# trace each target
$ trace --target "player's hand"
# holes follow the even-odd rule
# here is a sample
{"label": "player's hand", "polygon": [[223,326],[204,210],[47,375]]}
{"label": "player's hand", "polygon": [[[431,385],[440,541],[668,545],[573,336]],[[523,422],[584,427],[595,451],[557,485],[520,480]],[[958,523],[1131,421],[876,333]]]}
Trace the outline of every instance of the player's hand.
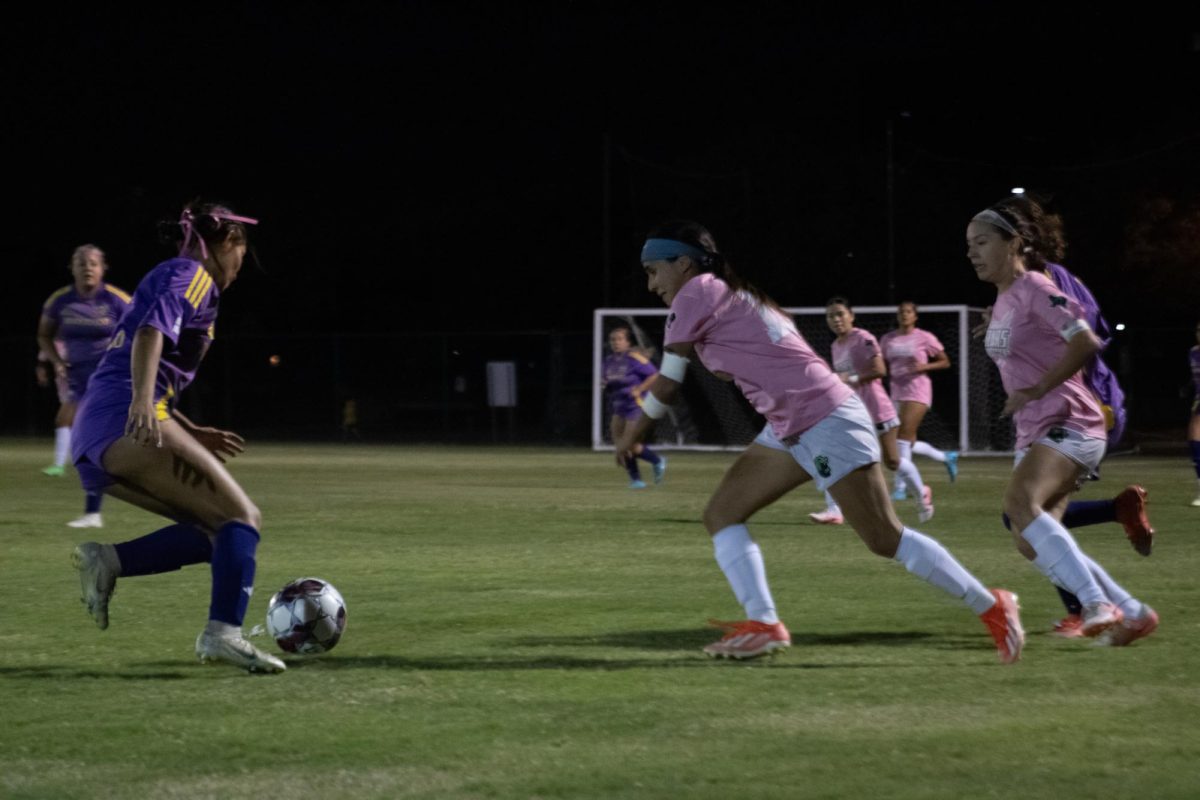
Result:
{"label": "player's hand", "polygon": [[972,327],[971,334],[974,339],[979,339],[984,337],[990,324],[992,316],[992,307],[990,306],[981,311],[982,321],[978,324]]}
{"label": "player's hand", "polygon": [[1010,394],[1001,412],[1002,417],[1012,416],[1023,408],[1029,403],[1041,398],[1044,393],[1036,386],[1032,386],[1016,390]]}
{"label": "player's hand", "polygon": [[153,402],[135,400],[130,405],[127,422],[125,428],[125,435],[131,438],[137,443],[143,446],[148,446],[152,444],[157,447],[162,447],[162,434],[159,420]]}
{"label": "player's hand", "polygon": [[209,427],[196,427],[191,430],[192,435],[221,462],[225,463],[227,457],[232,458],[244,452],[244,439],[238,434]]}

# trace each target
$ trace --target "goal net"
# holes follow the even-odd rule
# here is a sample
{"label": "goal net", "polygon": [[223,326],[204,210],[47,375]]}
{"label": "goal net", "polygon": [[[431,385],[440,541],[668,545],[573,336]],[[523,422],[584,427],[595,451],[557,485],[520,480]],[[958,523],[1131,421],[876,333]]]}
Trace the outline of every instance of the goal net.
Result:
{"label": "goal net", "polygon": [[[979,321],[979,310],[963,305],[932,305],[919,307],[919,327],[937,336],[951,360],[951,368],[932,372],[934,401],[918,432],[918,438],[940,449],[957,450],[968,455],[1011,454],[1014,442],[1011,420],[999,418],[1005,398],[998,371],[983,349],[982,341],[970,337],[970,326]],[[651,437],[656,446],[667,449],[720,450],[745,448],[761,430],[766,421],[751,407],[734,384],[717,379],[693,357],[679,399],[656,424]],[[632,331],[634,347],[660,365],[667,309],[602,308],[594,310],[593,349],[592,443],[595,450],[611,447],[610,408],[603,384],[603,361],[609,353],[606,337],[613,327],[626,326]],[[789,307],[797,328],[817,353],[829,361],[833,336],[826,324],[824,307]],[[856,306],[855,326],[869,331],[878,338],[895,328],[896,306]]]}

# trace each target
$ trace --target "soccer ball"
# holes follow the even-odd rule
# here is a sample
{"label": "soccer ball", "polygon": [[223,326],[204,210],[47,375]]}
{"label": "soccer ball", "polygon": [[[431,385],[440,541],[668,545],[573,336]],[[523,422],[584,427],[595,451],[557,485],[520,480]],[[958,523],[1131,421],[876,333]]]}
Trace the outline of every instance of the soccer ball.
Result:
{"label": "soccer ball", "polygon": [[346,612],[344,599],[333,585],[319,578],[307,577],[290,581],[270,599],[266,617],[267,630],[282,650],[289,653],[313,655],[329,651],[337,644],[346,627]]}

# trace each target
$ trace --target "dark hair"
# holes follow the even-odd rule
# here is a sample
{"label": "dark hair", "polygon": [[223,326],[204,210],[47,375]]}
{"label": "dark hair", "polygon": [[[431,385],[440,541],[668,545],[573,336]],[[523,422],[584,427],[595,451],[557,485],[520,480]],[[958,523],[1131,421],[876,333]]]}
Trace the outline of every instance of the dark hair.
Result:
{"label": "dark hair", "polygon": [[[1000,215],[1016,229],[1023,243],[1022,252],[1027,266],[1032,269],[1043,270],[1048,262],[1061,263],[1066,251],[1066,244],[1061,216],[1047,212],[1036,200],[1024,195],[1004,199],[992,205],[990,209]],[[1004,240],[1011,240],[1014,236],[999,228],[995,228]]]}
{"label": "dark hair", "polygon": [[826,302],[825,307],[827,308],[834,305],[842,305],[849,311],[853,312],[853,308],[847,298],[841,295],[832,297]]}
{"label": "dark hair", "polygon": [[696,265],[701,272],[709,272],[719,276],[734,292],[745,291],[764,305],[779,308],[778,304],[758,288],[738,275],[723,254],[721,254],[711,233],[703,226],[696,222],[687,220],[672,220],[659,224],[647,234],[647,238],[671,239],[685,243],[704,251],[706,255]]}
{"label": "dark hair", "polygon": [[227,203],[205,202],[195,199],[184,206],[180,220],[159,222],[159,238],[165,243],[179,246],[184,242],[186,235],[182,220],[190,215],[194,235],[200,237],[208,248],[230,241],[235,244],[247,244],[248,238],[244,223],[222,217],[236,213]]}
{"label": "dark hair", "polygon": [[612,327],[608,332],[609,336],[619,331],[624,332],[626,340],[631,344],[633,343],[633,336],[631,328],[627,325],[622,324]]}

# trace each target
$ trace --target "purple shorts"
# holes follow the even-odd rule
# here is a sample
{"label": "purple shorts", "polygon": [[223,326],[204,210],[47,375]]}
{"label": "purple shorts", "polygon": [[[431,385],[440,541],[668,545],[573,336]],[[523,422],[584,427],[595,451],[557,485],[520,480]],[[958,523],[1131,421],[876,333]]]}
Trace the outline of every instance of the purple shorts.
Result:
{"label": "purple shorts", "polygon": [[75,464],[85,491],[101,491],[116,481],[103,468],[103,455],[111,444],[123,435],[128,417],[130,400],[128,396],[97,391],[85,396],[76,413],[72,434],[72,448]]}
{"label": "purple shorts", "polygon": [[612,402],[612,415],[620,417],[628,421],[632,421],[636,420],[642,416],[642,411],[640,406],[632,400],[626,401]]}
{"label": "purple shorts", "polygon": [[99,364],[90,363],[82,366],[73,366],[67,370],[67,377],[56,377],[55,381],[60,404],[74,404],[79,402],[83,396],[89,378]]}

